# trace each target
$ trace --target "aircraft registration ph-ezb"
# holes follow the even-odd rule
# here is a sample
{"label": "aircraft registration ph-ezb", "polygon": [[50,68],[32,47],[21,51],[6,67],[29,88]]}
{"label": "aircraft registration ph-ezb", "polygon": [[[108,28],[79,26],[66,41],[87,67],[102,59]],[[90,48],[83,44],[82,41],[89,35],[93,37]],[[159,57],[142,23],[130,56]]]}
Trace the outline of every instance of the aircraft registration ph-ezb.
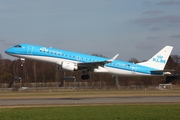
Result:
{"label": "aircraft registration ph-ezb", "polygon": [[165,66],[173,48],[172,46],[166,46],[146,62],[134,63],[133,63],[117,60],[118,54],[114,56],[114,57],[110,59],[84,54],[63,50],[55,49],[54,48],[35,45],[27,44],[20,44],[6,50],[5,53],[22,59],[29,59],[47,62],[54,63],[58,65],[58,70],[71,71],[82,70],[82,74],[81,78],[84,80],[89,78],[88,72],[104,73],[108,73],[117,76],[162,76],[167,73],[169,73],[169,71],[164,69]]}

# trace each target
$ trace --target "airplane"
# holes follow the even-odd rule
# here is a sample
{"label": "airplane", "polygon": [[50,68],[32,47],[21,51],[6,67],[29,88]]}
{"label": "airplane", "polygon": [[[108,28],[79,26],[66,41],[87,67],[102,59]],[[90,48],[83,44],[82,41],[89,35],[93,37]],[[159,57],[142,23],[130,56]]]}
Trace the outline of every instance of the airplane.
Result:
{"label": "airplane", "polygon": [[88,73],[90,72],[101,73],[107,73],[111,74],[115,76],[162,76],[166,74],[170,74],[170,70],[164,70],[164,68],[170,55],[173,48],[172,46],[166,46],[151,58],[147,61],[138,63],[133,63],[124,61],[116,60],[119,54],[116,55],[110,59],[101,57],[84,54],[63,50],[57,49],[50,47],[46,47],[37,45],[27,44],[20,44],[12,47],[6,50],[5,53],[12,56],[20,58],[22,60],[28,59],[47,62],[53,63],[58,65],[58,69],[60,70],[67,71],[74,71],[81,70],[82,74],[81,79],[84,80],[89,79],[90,77]]}

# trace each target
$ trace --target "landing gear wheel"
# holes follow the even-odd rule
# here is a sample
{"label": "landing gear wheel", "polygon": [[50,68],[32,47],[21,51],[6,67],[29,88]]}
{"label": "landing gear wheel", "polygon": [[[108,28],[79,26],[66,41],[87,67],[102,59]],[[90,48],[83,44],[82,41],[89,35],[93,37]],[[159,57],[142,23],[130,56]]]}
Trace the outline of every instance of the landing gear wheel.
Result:
{"label": "landing gear wheel", "polygon": [[88,70],[87,69],[83,69],[81,78],[82,80],[86,80],[90,78],[90,76],[88,74]]}
{"label": "landing gear wheel", "polygon": [[89,79],[89,75],[82,75],[81,78],[82,80],[86,80]]}

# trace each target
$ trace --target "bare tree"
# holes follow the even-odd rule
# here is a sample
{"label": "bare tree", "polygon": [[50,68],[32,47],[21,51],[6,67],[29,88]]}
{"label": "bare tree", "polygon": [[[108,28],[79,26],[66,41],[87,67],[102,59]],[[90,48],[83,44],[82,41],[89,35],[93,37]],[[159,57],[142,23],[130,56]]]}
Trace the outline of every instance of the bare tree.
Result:
{"label": "bare tree", "polygon": [[179,65],[180,65],[180,56],[178,55],[171,55],[172,60]]}
{"label": "bare tree", "polygon": [[101,54],[92,54],[92,56],[102,57],[105,58],[109,58]]}
{"label": "bare tree", "polygon": [[132,58],[128,61],[134,63],[138,63],[139,62],[136,58]]}
{"label": "bare tree", "polygon": [[3,57],[0,53],[0,61],[1,59],[2,61]]}

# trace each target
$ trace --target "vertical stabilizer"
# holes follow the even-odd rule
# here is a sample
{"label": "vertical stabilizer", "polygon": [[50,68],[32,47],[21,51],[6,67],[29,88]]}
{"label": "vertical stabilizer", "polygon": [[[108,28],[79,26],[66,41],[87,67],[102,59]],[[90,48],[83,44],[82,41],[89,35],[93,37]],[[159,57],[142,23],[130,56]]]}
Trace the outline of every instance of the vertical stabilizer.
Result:
{"label": "vertical stabilizer", "polygon": [[141,65],[157,69],[158,70],[163,70],[167,62],[173,48],[172,46],[166,46],[155,55],[150,59],[148,61],[139,63],[137,64]]}

